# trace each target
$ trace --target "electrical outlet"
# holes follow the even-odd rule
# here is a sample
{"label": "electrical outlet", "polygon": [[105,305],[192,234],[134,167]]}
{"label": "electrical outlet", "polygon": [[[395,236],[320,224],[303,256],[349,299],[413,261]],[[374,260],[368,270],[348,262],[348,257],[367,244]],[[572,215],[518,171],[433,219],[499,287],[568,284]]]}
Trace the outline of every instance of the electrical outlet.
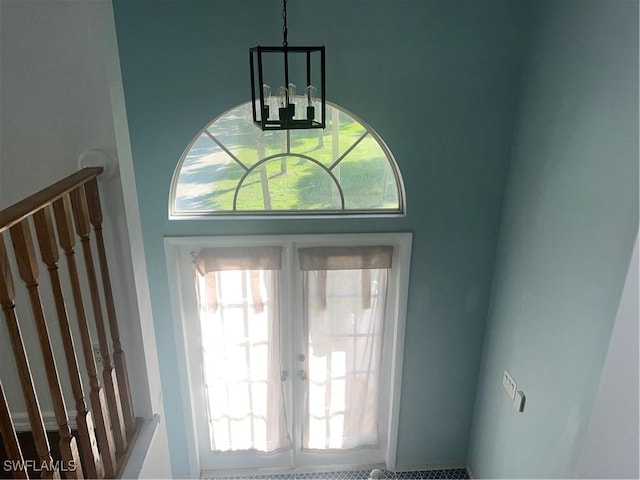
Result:
{"label": "electrical outlet", "polygon": [[512,400],[516,397],[515,396],[517,389],[517,385],[514,379],[509,372],[505,369],[503,374],[502,381],[503,386],[509,395]]}
{"label": "electrical outlet", "polygon": [[94,357],[95,362],[97,367],[102,367],[103,363],[102,362],[102,358],[100,346],[99,344],[95,343],[96,344],[92,344],[92,346]]}

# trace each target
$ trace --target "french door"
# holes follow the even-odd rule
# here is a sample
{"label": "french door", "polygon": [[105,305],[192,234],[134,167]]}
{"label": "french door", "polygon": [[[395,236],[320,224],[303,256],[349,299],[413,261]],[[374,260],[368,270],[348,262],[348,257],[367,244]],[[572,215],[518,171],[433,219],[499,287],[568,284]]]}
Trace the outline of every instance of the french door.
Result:
{"label": "french door", "polygon": [[327,465],[360,465],[389,462],[389,449],[395,448],[394,397],[398,398],[399,374],[398,348],[399,318],[405,307],[399,289],[409,271],[401,272],[410,236],[396,234],[378,237],[375,241],[363,236],[312,236],[199,239],[177,248],[181,277],[182,320],[188,355],[191,400],[200,469],[285,468]]}

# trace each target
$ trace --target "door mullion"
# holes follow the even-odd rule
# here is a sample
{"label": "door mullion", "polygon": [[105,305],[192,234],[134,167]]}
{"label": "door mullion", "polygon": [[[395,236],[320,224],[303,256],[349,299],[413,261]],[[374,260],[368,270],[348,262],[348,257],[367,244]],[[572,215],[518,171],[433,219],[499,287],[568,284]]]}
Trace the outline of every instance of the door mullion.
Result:
{"label": "door mullion", "polygon": [[332,381],[332,357],[330,353],[326,356],[325,363],[325,402],[324,406],[325,424],[325,448],[330,448],[331,430],[331,411]]}
{"label": "door mullion", "polygon": [[[215,272],[216,280],[217,297],[222,299],[222,286],[223,284],[221,276],[221,272]],[[219,304],[220,311],[221,321],[223,332],[226,330],[225,307],[223,302],[220,306]],[[231,420],[227,419],[226,423],[228,436],[229,439],[233,438],[231,428]],[[229,388],[227,384],[224,385],[226,395],[227,405],[231,403]],[[225,343],[225,350],[227,346]],[[209,392],[206,394],[209,395]]]}
{"label": "door mullion", "polygon": [[293,468],[295,464],[296,438],[296,411],[295,407],[297,399],[295,393],[295,371],[296,367],[295,360],[296,346],[294,342],[295,319],[296,317],[294,305],[295,296],[293,275],[294,251],[288,243],[283,245],[282,266],[279,278],[280,285],[279,294],[281,320],[280,327],[281,354],[282,370],[287,372],[286,378],[283,383],[283,387],[285,406],[285,411],[287,419],[287,426],[292,444],[289,456],[289,466]]}
{"label": "door mullion", "polygon": [[[248,289],[248,283],[247,278],[251,273],[245,270],[242,274],[242,301],[243,317],[244,341],[245,361],[250,374],[251,366],[251,351],[252,345],[249,322],[249,305],[250,293]],[[246,380],[247,395],[249,403],[250,421],[251,443],[252,447],[255,447],[255,422],[252,377],[250,375]]]}
{"label": "door mullion", "polygon": [[290,271],[292,296],[291,300],[292,318],[292,364],[295,371],[292,379],[294,403],[293,408],[293,416],[294,422],[292,434],[293,438],[293,459],[295,467],[300,465],[300,458],[302,435],[302,423],[304,419],[304,412],[306,397],[306,391],[308,379],[304,380],[297,375],[298,370],[303,370],[307,375],[308,354],[306,343],[306,331],[304,323],[303,288],[303,277],[298,264],[297,251],[297,245],[293,242],[291,250],[291,266]]}

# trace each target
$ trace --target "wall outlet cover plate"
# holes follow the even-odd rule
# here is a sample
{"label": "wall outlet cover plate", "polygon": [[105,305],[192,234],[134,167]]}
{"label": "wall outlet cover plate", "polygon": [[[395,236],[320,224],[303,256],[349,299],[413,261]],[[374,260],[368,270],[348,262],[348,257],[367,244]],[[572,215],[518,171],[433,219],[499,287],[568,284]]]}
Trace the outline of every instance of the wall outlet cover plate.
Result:
{"label": "wall outlet cover plate", "polygon": [[514,401],[517,389],[517,385],[514,379],[509,372],[505,369],[503,374],[502,381],[503,386],[509,395],[512,400]]}

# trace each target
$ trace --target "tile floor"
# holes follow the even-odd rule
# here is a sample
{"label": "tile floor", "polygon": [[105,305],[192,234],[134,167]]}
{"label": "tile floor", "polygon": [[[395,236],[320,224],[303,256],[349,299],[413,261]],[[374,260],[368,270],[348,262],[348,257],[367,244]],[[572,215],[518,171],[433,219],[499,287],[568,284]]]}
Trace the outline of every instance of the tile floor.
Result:
{"label": "tile floor", "polygon": [[[320,472],[293,474],[278,474],[262,476],[245,477],[241,476],[221,477],[204,476],[201,478],[212,480],[218,478],[225,478],[225,480],[364,480],[369,479],[371,470],[356,470],[352,471],[326,472]],[[381,479],[394,480],[435,480],[442,479],[447,480],[468,479],[470,478],[466,469],[462,468],[454,469],[425,470],[406,472],[392,472],[385,470],[381,470]]]}

